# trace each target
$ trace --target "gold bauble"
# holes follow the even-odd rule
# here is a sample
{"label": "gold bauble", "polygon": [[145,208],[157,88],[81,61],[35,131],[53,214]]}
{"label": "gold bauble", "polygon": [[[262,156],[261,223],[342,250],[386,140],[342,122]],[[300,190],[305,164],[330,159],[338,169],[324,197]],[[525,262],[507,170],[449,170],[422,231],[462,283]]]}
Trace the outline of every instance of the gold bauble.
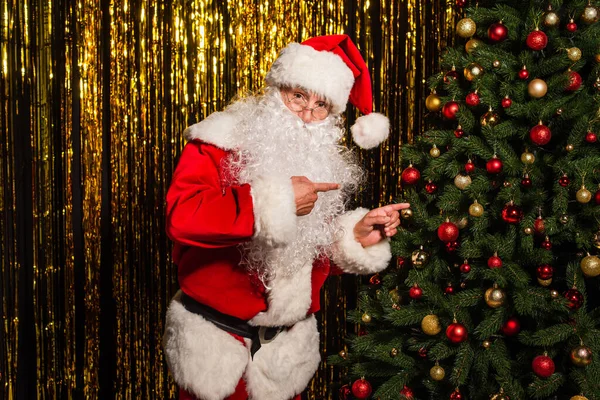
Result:
{"label": "gold bauble", "polygon": [[401,299],[398,288],[395,288],[389,291],[390,300],[394,303],[399,303]]}
{"label": "gold bauble", "polygon": [[587,5],[584,9],[581,16],[581,20],[586,23],[589,24],[595,23],[598,19],[599,15],[598,9],[594,6],[590,5]]}
{"label": "gold bauble", "polygon": [[599,231],[595,233],[592,239],[592,242],[595,248],[600,249],[600,231]]}
{"label": "gold bauble", "polygon": [[468,81],[472,81],[477,78],[482,76],[484,72],[484,70],[482,66],[477,63],[474,62],[469,64],[465,67],[463,72],[465,77]]}
{"label": "gold bauble", "polygon": [[523,230],[523,231],[525,235],[529,235],[533,234],[533,228],[529,227],[525,227]]}
{"label": "gold bauble", "polygon": [[509,181],[504,181],[503,184],[504,187],[511,187],[512,185],[513,184]]}
{"label": "gold bauble", "polygon": [[525,152],[521,154],[521,159],[522,163],[530,165],[534,163],[535,161],[535,156],[533,153],[526,151]]}
{"label": "gold bauble", "polygon": [[454,183],[456,187],[462,190],[466,189],[472,182],[471,177],[467,175],[458,174],[454,179]]}
{"label": "gold bauble", "polygon": [[572,48],[567,49],[568,58],[572,61],[575,62],[581,59],[582,53],[580,49],[576,47],[572,47]]}
{"label": "gold bauble", "polygon": [[445,369],[438,365],[434,365],[430,370],[430,375],[432,379],[436,381],[440,381],[444,379],[445,375]]}
{"label": "gold bauble", "polygon": [[581,189],[577,191],[576,196],[576,198],[578,202],[583,204],[587,203],[591,200],[592,196],[592,195],[590,191],[586,189],[584,185],[582,185]]}
{"label": "gold bauble", "polygon": [[484,211],[484,209],[482,205],[475,200],[474,203],[469,206],[469,214],[474,217],[479,217],[483,215]]}
{"label": "gold bauble", "polygon": [[468,219],[464,217],[462,218],[456,222],[456,224],[459,229],[463,229],[467,227],[468,223]]}
{"label": "gold bauble", "polygon": [[429,260],[429,253],[428,253],[421,248],[412,252],[411,256],[411,260],[414,267],[420,269],[426,266]]}
{"label": "gold bauble", "polygon": [[570,152],[574,150],[574,146],[572,144],[568,144],[565,146],[565,150],[568,152]]}
{"label": "gold bauble", "polygon": [[482,347],[486,348],[484,349],[489,349],[491,346],[491,341],[487,340],[484,340],[482,344]]}
{"label": "gold bauble", "polygon": [[370,315],[368,313],[364,313],[361,318],[362,322],[366,324],[370,323],[372,319]]}
{"label": "gold bauble", "polygon": [[600,259],[596,255],[588,255],[581,260],[580,265],[581,269],[583,273],[586,277],[595,277],[600,275]]}
{"label": "gold bauble", "polygon": [[460,20],[459,20],[456,27],[456,32],[460,37],[465,38],[469,38],[475,34],[476,30],[476,24],[472,19],[468,18],[464,18]]}
{"label": "gold bauble", "polygon": [[552,289],[554,290],[550,290],[550,296],[554,299],[558,298],[560,295],[560,293],[556,290]]}
{"label": "gold bauble", "polygon": [[499,68],[501,66],[501,62],[498,60],[494,60],[492,64],[493,67],[495,68]]}
{"label": "gold bauble", "polygon": [[480,119],[480,122],[482,126],[488,126],[492,127],[496,125],[500,122],[499,119],[499,115],[490,109],[489,111],[482,115]]}
{"label": "gold bauble", "polygon": [[563,109],[561,108],[557,108],[555,112],[557,116],[558,115],[561,115],[563,113]]}
{"label": "gold bauble", "polygon": [[424,333],[431,336],[437,335],[441,330],[442,328],[439,321],[438,316],[430,314],[425,316],[422,320],[421,327]]}
{"label": "gold bauble", "polygon": [[338,354],[341,358],[345,359],[347,358],[347,354],[346,350],[342,349],[343,350],[340,350]]}
{"label": "gold bauble", "polygon": [[434,92],[433,91],[426,99],[425,104],[427,109],[432,112],[436,112],[440,110],[442,106],[442,102],[440,97]]}
{"label": "gold bauble", "polygon": [[559,222],[562,224],[567,224],[569,220],[569,218],[568,214],[561,214],[559,218]]}
{"label": "gold bauble", "polygon": [[405,209],[403,209],[400,211],[400,215],[402,219],[407,220],[411,219],[413,216],[413,210],[409,208]]}
{"label": "gold bauble", "polygon": [[482,41],[478,39],[472,38],[465,44],[465,49],[468,54],[470,54],[478,47],[483,43]]}
{"label": "gold bauble", "polygon": [[432,148],[430,150],[430,155],[434,158],[435,158],[439,157],[441,153],[439,148],[434,144]]}
{"label": "gold bauble", "polygon": [[528,92],[530,96],[536,98],[540,98],[546,95],[547,91],[547,85],[545,81],[541,79],[537,78],[529,82],[528,87]]}
{"label": "gold bauble", "polygon": [[543,24],[547,27],[554,27],[558,25],[560,21],[560,19],[557,13],[553,11],[547,11],[544,16]]}
{"label": "gold bauble", "polygon": [[600,63],[600,54],[595,54],[594,58],[597,63]]}
{"label": "gold bauble", "polygon": [[550,286],[552,282],[552,278],[543,280],[544,279],[537,278],[538,283],[542,286],[546,287]]}
{"label": "gold bauble", "polygon": [[572,350],[570,354],[570,358],[572,363],[577,366],[582,367],[589,365],[592,361],[593,356],[592,351],[589,347],[582,345],[576,347]]}
{"label": "gold bauble", "polygon": [[501,307],[505,303],[506,299],[506,295],[504,291],[500,288],[496,287],[493,287],[486,290],[484,297],[486,302],[488,306],[492,308],[496,308]]}
{"label": "gold bauble", "polygon": [[584,396],[580,395],[575,395],[577,396],[573,396],[569,399],[572,400],[588,400],[588,398]]}
{"label": "gold bauble", "polygon": [[398,354],[398,349],[396,348],[392,348],[390,351],[390,355],[392,358],[397,356]]}

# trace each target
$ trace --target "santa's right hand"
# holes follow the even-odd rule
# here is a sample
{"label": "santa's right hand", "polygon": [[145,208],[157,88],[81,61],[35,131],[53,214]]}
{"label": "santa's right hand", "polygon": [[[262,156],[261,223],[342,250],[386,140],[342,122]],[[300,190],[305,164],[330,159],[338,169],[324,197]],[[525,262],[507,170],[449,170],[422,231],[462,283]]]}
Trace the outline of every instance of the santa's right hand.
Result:
{"label": "santa's right hand", "polygon": [[291,179],[294,193],[296,208],[296,215],[301,216],[308,215],[312,210],[318,198],[317,192],[325,192],[339,189],[340,185],[336,183],[313,182],[304,176],[293,176]]}

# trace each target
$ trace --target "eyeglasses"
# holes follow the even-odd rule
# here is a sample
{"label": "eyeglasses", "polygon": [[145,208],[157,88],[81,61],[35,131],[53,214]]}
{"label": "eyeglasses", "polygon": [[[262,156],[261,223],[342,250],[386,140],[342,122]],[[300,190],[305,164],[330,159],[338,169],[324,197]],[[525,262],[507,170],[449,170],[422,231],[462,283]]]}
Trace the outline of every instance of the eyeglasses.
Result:
{"label": "eyeglasses", "polygon": [[317,120],[323,120],[328,116],[329,112],[329,107],[327,103],[323,101],[318,101],[316,107],[311,108],[307,107],[308,101],[302,93],[298,92],[293,92],[291,93],[285,93],[285,96],[291,110],[295,112],[301,112],[305,110],[310,110],[313,117]]}

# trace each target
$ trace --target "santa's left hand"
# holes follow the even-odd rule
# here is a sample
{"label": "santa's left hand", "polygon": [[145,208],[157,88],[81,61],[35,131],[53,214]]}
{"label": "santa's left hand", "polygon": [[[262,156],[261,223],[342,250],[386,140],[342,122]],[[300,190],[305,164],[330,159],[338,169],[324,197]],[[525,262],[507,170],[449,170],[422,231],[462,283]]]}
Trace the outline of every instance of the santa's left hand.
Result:
{"label": "santa's left hand", "polygon": [[355,239],[364,247],[376,244],[386,237],[391,237],[397,233],[397,228],[400,224],[400,219],[399,210],[409,208],[409,203],[399,203],[388,205],[371,210],[355,225],[354,230]]}

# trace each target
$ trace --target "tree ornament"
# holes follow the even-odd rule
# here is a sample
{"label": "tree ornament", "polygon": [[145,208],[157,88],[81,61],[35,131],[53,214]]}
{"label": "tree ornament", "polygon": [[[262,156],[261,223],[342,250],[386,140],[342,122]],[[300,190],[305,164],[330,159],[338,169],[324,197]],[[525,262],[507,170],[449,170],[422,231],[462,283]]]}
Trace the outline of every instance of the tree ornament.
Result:
{"label": "tree ornament", "polygon": [[403,269],[406,263],[406,259],[403,257],[402,256],[398,256],[396,259],[396,269],[401,270]]}
{"label": "tree ornament", "polygon": [[469,175],[458,174],[454,179],[454,183],[456,187],[462,190],[466,189],[472,182],[472,181]]}
{"label": "tree ornament", "polygon": [[459,231],[458,227],[447,218],[445,222],[441,224],[438,228],[437,234],[439,239],[444,242],[449,242],[457,240],[459,235]]}
{"label": "tree ornament", "polygon": [[463,72],[466,80],[471,81],[482,76],[484,74],[484,70],[482,66],[476,62],[472,62],[465,67]]}
{"label": "tree ornament", "polygon": [[582,77],[575,71],[570,70],[566,73],[568,74],[569,82],[565,88],[565,90],[571,92],[575,91],[581,87],[582,83]]}
{"label": "tree ornament", "polygon": [[420,269],[424,268],[427,264],[430,256],[429,253],[424,250],[422,246],[421,247],[421,248],[416,250],[412,252],[411,256],[411,260],[414,267],[418,269]]}
{"label": "tree ornament", "polygon": [[572,397],[571,396],[570,400],[588,400],[588,398],[584,396],[580,395],[577,395]]}
{"label": "tree ornament", "polygon": [[538,266],[536,270],[537,277],[540,279],[544,280],[551,279],[553,276],[553,268],[551,265],[547,264],[543,264],[539,266]]}
{"label": "tree ornament", "polygon": [[392,348],[390,351],[390,357],[392,357],[393,358],[397,356],[399,352],[397,348]]}
{"label": "tree ornament", "polygon": [[575,62],[580,60],[582,56],[582,53],[580,49],[576,47],[571,47],[571,48],[566,49],[569,60]]}
{"label": "tree ornament", "polygon": [[498,43],[503,41],[507,38],[508,34],[508,30],[506,26],[500,21],[499,22],[491,24],[488,30],[488,36],[490,40],[494,43]]}
{"label": "tree ornament", "polygon": [[596,88],[599,92],[600,90],[600,77],[597,77],[593,85],[595,89]]}
{"label": "tree ornament", "polygon": [[512,336],[516,335],[520,332],[520,328],[521,328],[519,320],[515,317],[509,317],[508,319],[503,325],[501,329],[503,334],[507,336]]}
{"label": "tree ornament", "polygon": [[557,13],[553,11],[550,5],[549,5],[547,10],[545,14],[544,13],[543,22],[544,26],[549,27],[555,27],[559,25],[560,21],[559,15]]}
{"label": "tree ornament", "polygon": [[547,235],[542,243],[541,242],[541,247],[546,250],[551,250],[552,246],[552,244],[548,236]]}
{"label": "tree ornament", "polygon": [[560,178],[559,177],[559,182],[558,180],[559,185],[563,187],[567,187],[570,183],[570,179],[568,177],[566,173]]}
{"label": "tree ornament", "polygon": [[505,304],[506,298],[506,293],[500,288],[496,286],[487,289],[484,295],[484,298],[487,305],[492,308],[496,308],[500,307]]}
{"label": "tree ornament", "polygon": [[468,336],[467,330],[465,326],[455,321],[447,327],[446,332],[447,337],[452,343],[457,344],[462,342],[466,340]]}
{"label": "tree ornament", "polygon": [[345,349],[343,349],[339,351],[338,354],[341,358],[346,359],[347,359],[347,353]]}
{"label": "tree ornament", "polygon": [[420,177],[420,171],[412,166],[412,164],[408,164],[410,165],[405,169],[403,171],[401,175],[401,182],[406,185],[411,185],[415,184],[419,181]]}
{"label": "tree ornament", "polygon": [[480,98],[476,91],[474,92],[472,92],[467,95],[465,101],[467,105],[472,107],[476,106],[480,104]]}
{"label": "tree ornament", "polygon": [[435,158],[439,157],[441,153],[439,148],[434,144],[432,148],[430,150],[430,152],[429,152],[432,157]]}
{"label": "tree ornament", "polygon": [[508,108],[512,105],[512,101],[507,94],[501,101],[501,106],[504,108]]}
{"label": "tree ornament", "polygon": [[548,279],[541,279],[537,278],[538,283],[542,286],[544,287],[548,287],[549,286],[552,284],[552,278]]}
{"label": "tree ornament", "polygon": [[437,190],[437,185],[430,180],[425,186],[425,188],[428,194],[432,194],[436,192]]}
{"label": "tree ornament", "polygon": [[528,92],[530,96],[536,98],[540,98],[546,95],[548,87],[545,81],[541,79],[537,78],[532,80],[531,80],[528,85]]}
{"label": "tree ornament", "polygon": [[521,160],[523,164],[530,165],[534,163],[535,161],[535,155],[527,150],[525,152],[521,154]]}
{"label": "tree ornament", "polygon": [[459,268],[461,272],[461,273],[465,273],[465,274],[470,272],[471,270],[471,266],[469,265],[467,260],[464,260],[463,264],[461,264]]}
{"label": "tree ornament", "polygon": [[524,65],[520,71],[519,71],[518,75],[521,80],[525,80],[528,79],[529,75],[529,73],[525,65]]}
{"label": "tree ornament", "polygon": [[597,135],[593,132],[589,131],[586,133],[585,140],[586,142],[591,143],[595,143],[597,140]]}
{"label": "tree ornament", "polygon": [[560,297],[560,293],[556,290],[552,289],[554,290],[550,290],[550,294],[551,298],[556,299]]}
{"label": "tree ornament", "polygon": [[484,43],[481,40],[473,38],[470,38],[465,45],[465,49],[468,54],[472,54],[474,50],[478,47]]}
{"label": "tree ornament", "polygon": [[593,244],[595,248],[600,249],[600,231],[599,231],[595,233],[592,239],[592,244]]}
{"label": "tree ornament", "polygon": [[452,253],[453,253],[460,247],[460,243],[457,241],[453,241],[449,242],[446,242],[444,246],[447,252],[451,254]]}
{"label": "tree ornament", "polygon": [[590,24],[594,23],[598,21],[599,15],[598,9],[590,4],[588,4],[584,9],[581,15],[581,19],[584,23],[589,24]]}
{"label": "tree ornament", "polygon": [[458,8],[462,8],[467,4],[467,0],[456,0],[456,2],[455,3]]}
{"label": "tree ornament", "polygon": [[551,139],[551,132],[549,128],[543,124],[540,119],[539,124],[530,129],[530,138],[533,143],[540,146],[547,144]]}
{"label": "tree ornament", "polygon": [[355,398],[362,400],[368,398],[372,392],[372,388],[370,383],[363,378],[356,380],[352,385],[352,393]]}
{"label": "tree ornament", "polygon": [[473,205],[472,203],[469,207],[469,214],[474,217],[479,217],[484,214],[484,209],[482,205],[477,202],[477,200],[474,200]]}
{"label": "tree ornament", "polygon": [[493,111],[491,107],[490,108],[490,109],[480,117],[480,124],[483,126],[488,126],[492,127],[497,125],[500,121],[499,116],[496,112]]}
{"label": "tree ornament", "polygon": [[530,188],[532,185],[532,181],[528,174],[526,173],[522,179],[521,181],[521,185],[525,188]]}
{"label": "tree ornament", "polygon": [[[504,181],[503,184],[504,187],[511,187],[512,185],[513,184],[509,181]],[[493,185],[495,185],[495,182],[492,182]]]}
{"label": "tree ornament", "polygon": [[565,146],[565,150],[568,152],[570,152],[574,150],[574,146],[572,144],[568,144]]}
{"label": "tree ornament", "polygon": [[377,273],[376,273],[369,279],[369,283],[372,285],[376,286],[381,284],[381,278],[379,274]]}
{"label": "tree ornament", "polygon": [[443,367],[439,366],[438,362],[430,370],[430,375],[432,379],[436,381],[440,381],[444,379],[445,375],[445,371]]}
{"label": "tree ornament", "polygon": [[368,333],[364,325],[359,327],[358,336],[361,337],[367,335]]}
{"label": "tree ornament", "polygon": [[569,220],[569,216],[567,214],[563,214],[559,216],[559,222],[562,224],[567,224]]}
{"label": "tree ornament", "polygon": [[499,68],[502,65],[500,60],[495,60],[492,62],[492,66],[495,68]]}
{"label": "tree ornament", "polygon": [[409,297],[410,297],[415,300],[417,300],[421,298],[423,294],[423,290],[415,283],[409,290]]}
{"label": "tree ornament", "polygon": [[501,390],[501,392],[493,395],[490,399],[491,400],[510,400],[510,397],[507,395]]}
{"label": "tree ornament", "polygon": [[401,300],[401,296],[400,296],[398,288],[396,287],[388,292],[390,299],[393,303],[399,303]]}
{"label": "tree ornament", "polygon": [[413,210],[409,208],[407,209],[403,209],[400,211],[400,215],[403,220],[410,220],[413,216]]}
{"label": "tree ornament", "polygon": [[352,394],[350,386],[347,384],[345,385],[343,385],[339,390],[339,396],[340,400],[351,400],[351,394]]}
{"label": "tree ornament", "polygon": [[529,227],[525,227],[523,230],[524,234],[527,235],[532,235],[533,233],[533,228]]}
{"label": "tree ornament", "polygon": [[454,294],[454,288],[451,283],[447,283],[449,284],[444,288],[444,293],[448,295],[450,295]]}
{"label": "tree ornament", "polygon": [[444,83],[448,84],[452,81],[456,80],[458,77],[458,73],[456,70],[455,66],[452,66],[451,70],[447,72],[444,76]]}
{"label": "tree ornament", "polygon": [[372,319],[371,315],[365,312],[362,316],[361,319],[363,323],[367,324],[371,322],[372,320]]}
{"label": "tree ornament", "polygon": [[401,391],[400,390],[400,395],[404,397],[404,398],[408,400],[412,400],[414,397],[413,390],[405,385]]}
{"label": "tree ornament", "polygon": [[557,108],[555,112],[556,115],[558,116],[562,114],[563,113],[563,109],[561,108]]}
{"label": "tree ornament", "polygon": [[542,378],[548,378],[554,373],[555,369],[555,365],[552,359],[546,355],[539,355],[533,359],[532,364],[532,368],[535,374]]}
{"label": "tree ornament", "polygon": [[594,200],[596,205],[600,205],[600,186],[595,193],[594,196]]}
{"label": "tree ornament", "polygon": [[466,173],[470,173],[474,172],[475,168],[475,164],[469,159],[465,165],[465,171]]}
{"label": "tree ornament", "polygon": [[495,153],[491,159],[487,161],[486,165],[486,169],[488,173],[493,174],[497,174],[501,172],[502,172],[503,166],[503,165],[502,161],[498,158],[496,154]]}
{"label": "tree ornament", "polygon": [[442,108],[442,113],[444,117],[450,120],[454,120],[456,119],[456,115],[459,110],[460,106],[459,105],[456,101],[450,101],[446,103],[445,103]]}
{"label": "tree ornament", "polygon": [[591,200],[592,196],[591,192],[589,190],[585,188],[585,185],[582,185],[580,189],[578,190],[576,194],[576,198],[579,203],[585,204],[589,202]]}
{"label": "tree ornament", "polygon": [[570,356],[571,362],[576,366],[580,367],[584,367],[591,364],[593,356],[591,348],[584,345],[581,345],[576,347],[571,351]]}
{"label": "tree ornament", "polygon": [[440,97],[439,97],[435,91],[432,92],[432,93],[428,95],[425,101],[426,108],[430,111],[432,112],[436,112],[440,110],[442,106],[442,102]]}
{"label": "tree ornament", "polygon": [[439,321],[438,316],[430,314],[424,317],[421,322],[421,327],[424,333],[430,336],[436,335],[440,332],[442,328]]}
{"label": "tree ornament", "polygon": [[511,201],[507,204],[506,204],[501,213],[502,218],[504,222],[511,224],[516,224],[520,223],[523,218],[523,213],[522,209]]}
{"label": "tree ornament", "polygon": [[566,29],[570,32],[575,32],[577,29],[577,24],[573,21],[575,20],[571,18],[568,24],[566,25]]}
{"label": "tree ornament", "polygon": [[456,138],[462,138],[464,135],[464,131],[461,127],[460,125],[454,130],[454,134]]}
{"label": "tree ornament", "polygon": [[470,38],[475,34],[476,30],[476,23],[470,18],[464,18],[459,20],[456,27],[456,31],[457,35],[463,38]]}
{"label": "tree ornament", "polygon": [[595,277],[600,275],[600,258],[595,255],[590,255],[588,252],[587,256],[582,259],[580,263],[581,270],[586,277]]}
{"label": "tree ornament", "polygon": [[488,259],[487,264],[490,269],[499,268],[501,268],[503,264],[501,258],[496,254],[498,253],[494,253],[494,255],[489,258]]}
{"label": "tree ornament", "polygon": [[449,399],[452,400],[462,400],[464,399],[462,394],[458,388],[457,388],[450,394]]}
{"label": "tree ornament", "polygon": [[461,230],[467,227],[468,223],[468,219],[466,217],[462,217],[456,224],[460,230]]}
{"label": "tree ornament", "polygon": [[534,222],[534,229],[537,234],[543,234],[545,231],[545,223],[543,219],[540,214],[540,216],[538,216]]}
{"label": "tree ornament", "polygon": [[542,31],[536,28],[533,32],[529,33],[526,39],[526,43],[529,48],[535,51],[539,51],[544,49],[548,43],[548,38],[546,34]]}
{"label": "tree ornament", "polygon": [[583,295],[574,287],[565,292],[564,297],[569,301],[568,305],[570,309],[576,310],[580,308],[583,304],[584,300]]}
{"label": "tree ornament", "polygon": [[427,348],[423,347],[421,347],[418,351],[419,356],[422,358],[427,358]]}

